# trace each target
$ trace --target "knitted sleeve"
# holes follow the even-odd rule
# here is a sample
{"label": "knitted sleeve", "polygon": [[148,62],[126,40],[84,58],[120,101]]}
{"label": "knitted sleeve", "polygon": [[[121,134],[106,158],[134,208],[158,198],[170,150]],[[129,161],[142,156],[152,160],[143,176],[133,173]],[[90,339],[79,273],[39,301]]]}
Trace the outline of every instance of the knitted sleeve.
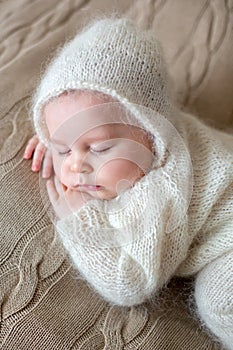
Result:
{"label": "knitted sleeve", "polygon": [[[129,306],[142,303],[158,290],[172,275],[177,267],[185,257],[188,249],[187,230],[187,218],[185,214],[179,222],[177,213],[172,212],[177,206],[177,200],[180,204],[178,208],[182,207],[182,195],[171,186],[169,175],[165,168],[161,168],[156,171],[152,171],[136,183],[134,187],[112,201],[90,201],[75,213],[57,222],[57,230],[63,243],[72,259],[75,266],[86,279],[102,297],[114,304]],[[172,215],[176,216],[176,227],[168,228],[168,222],[174,222]],[[163,186],[159,186],[162,182]]]}

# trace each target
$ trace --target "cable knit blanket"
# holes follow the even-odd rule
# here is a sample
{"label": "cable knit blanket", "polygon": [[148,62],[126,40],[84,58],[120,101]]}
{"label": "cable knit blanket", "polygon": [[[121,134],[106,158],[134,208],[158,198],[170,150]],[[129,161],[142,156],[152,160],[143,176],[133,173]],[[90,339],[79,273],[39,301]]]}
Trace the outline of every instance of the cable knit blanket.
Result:
{"label": "cable knit blanket", "polygon": [[134,307],[116,307],[102,300],[87,284],[73,268],[46,212],[39,192],[39,175],[30,171],[30,161],[23,160],[24,147],[33,132],[29,116],[30,96],[39,79],[40,72],[52,52],[93,16],[103,12],[107,14],[115,10],[140,22],[142,26],[153,28],[162,42],[174,82],[174,95],[181,106],[197,113],[211,124],[230,130],[233,125],[233,107],[232,92],[233,88],[232,43],[233,0],[196,1],[174,0],[140,1],[74,0],[50,1],[8,0],[0,3],[0,179],[1,204],[0,225],[0,348],[4,350],[92,349],[195,350],[217,350],[221,348],[200,325],[192,306],[192,279],[173,279],[153,302]]}

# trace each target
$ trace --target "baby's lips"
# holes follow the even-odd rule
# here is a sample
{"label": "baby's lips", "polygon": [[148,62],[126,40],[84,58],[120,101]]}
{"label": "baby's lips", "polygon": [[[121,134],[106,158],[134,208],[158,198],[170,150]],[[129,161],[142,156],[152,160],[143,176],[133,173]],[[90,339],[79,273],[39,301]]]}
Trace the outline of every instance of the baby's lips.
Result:
{"label": "baby's lips", "polygon": [[102,189],[102,186],[98,185],[82,184],[78,185],[77,185],[73,188],[74,190],[83,189],[91,191],[97,191]]}
{"label": "baby's lips", "polygon": [[62,183],[61,182],[62,190],[65,192],[68,188],[68,187]]}

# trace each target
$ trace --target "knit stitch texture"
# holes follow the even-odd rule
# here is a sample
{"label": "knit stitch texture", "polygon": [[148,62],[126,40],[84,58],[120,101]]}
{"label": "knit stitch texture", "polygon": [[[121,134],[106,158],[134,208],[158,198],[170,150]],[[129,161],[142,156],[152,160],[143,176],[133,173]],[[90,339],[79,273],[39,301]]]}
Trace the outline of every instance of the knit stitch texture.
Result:
{"label": "knit stitch texture", "polygon": [[[220,268],[213,267],[212,273],[219,273],[219,278],[230,284],[222,296],[217,284],[216,289],[207,295],[212,304],[214,293],[218,295],[214,302],[223,306],[216,310],[211,306],[207,313],[219,320],[226,309],[228,313],[227,321],[213,323],[211,330],[221,338],[218,329],[225,329],[226,336],[222,336],[224,344],[231,350],[233,345],[232,298],[232,277],[233,225],[233,137],[204,124],[197,118],[179,111],[173,104],[170,96],[166,72],[159,45],[150,32],[139,31],[129,20],[104,20],[96,23],[69,42],[50,65],[38,89],[34,99],[34,124],[41,141],[48,145],[48,135],[43,118],[43,106],[50,99],[69,89],[85,89],[101,91],[115,98],[131,111],[142,126],[153,134],[157,151],[157,162],[148,174],[135,184],[133,188],[111,201],[92,201],[70,216],[57,222],[57,230],[75,265],[87,280],[105,299],[115,304],[129,306],[142,303],[153,295],[175,275],[188,276],[197,274],[208,266],[215,266],[214,262],[229,253],[231,258],[223,260],[228,266],[223,276]],[[183,148],[177,151],[175,142],[166,126],[173,125],[183,142]]]}

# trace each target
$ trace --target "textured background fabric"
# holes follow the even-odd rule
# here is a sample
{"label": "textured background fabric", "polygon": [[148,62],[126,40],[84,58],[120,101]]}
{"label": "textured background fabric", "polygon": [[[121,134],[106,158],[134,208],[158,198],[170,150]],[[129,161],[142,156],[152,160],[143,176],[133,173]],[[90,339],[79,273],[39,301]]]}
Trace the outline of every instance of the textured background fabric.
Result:
{"label": "textured background fabric", "polygon": [[0,346],[2,350],[61,349],[196,349],[221,349],[198,325],[188,309],[187,300],[192,281],[173,280],[152,305],[147,304],[126,309],[109,305],[96,295],[72,268],[50,222],[42,203],[39,191],[39,176],[30,171],[30,162],[22,159],[25,144],[33,132],[28,116],[29,98],[39,79],[40,73],[52,52],[68,38],[72,36],[91,16],[116,10],[134,19],[144,27],[152,27],[162,41],[174,83],[174,93],[180,104],[185,108],[195,111],[212,124],[224,128],[233,128],[233,100],[232,29],[233,1],[213,0],[209,1],[173,0],[142,1],[72,0],[52,1],[9,0],[0,3],[0,182],[1,201],[0,224]]}

